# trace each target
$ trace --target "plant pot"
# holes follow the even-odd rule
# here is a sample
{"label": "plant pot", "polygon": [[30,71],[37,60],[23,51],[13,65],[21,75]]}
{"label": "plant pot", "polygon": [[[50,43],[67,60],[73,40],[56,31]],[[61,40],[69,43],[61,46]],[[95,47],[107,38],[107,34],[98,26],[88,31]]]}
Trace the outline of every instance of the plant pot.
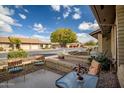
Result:
{"label": "plant pot", "polygon": [[64,59],[64,56],[58,56],[59,59]]}

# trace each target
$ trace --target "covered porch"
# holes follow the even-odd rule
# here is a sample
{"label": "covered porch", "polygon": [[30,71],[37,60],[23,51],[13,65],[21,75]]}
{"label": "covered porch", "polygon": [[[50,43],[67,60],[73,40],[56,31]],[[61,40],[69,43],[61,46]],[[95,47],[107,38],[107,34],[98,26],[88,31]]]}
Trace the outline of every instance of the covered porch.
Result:
{"label": "covered porch", "polygon": [[111,60],[115,60],[116,67],[116,71],[119,82],[121,87],[124,87],[124,58],[123,59],[124,53],[124,42],[123,44],[124,40],[124,6],[116,5],[118,6],[111,5],[113,6],[103,5],[92,5],[94,6],[90,6],[93,13],[99,25],[100,29],[89,34],[91,35],[98,39],[98,51],[101,52],[106,53],[106,55],[107,57],[113,59]]}

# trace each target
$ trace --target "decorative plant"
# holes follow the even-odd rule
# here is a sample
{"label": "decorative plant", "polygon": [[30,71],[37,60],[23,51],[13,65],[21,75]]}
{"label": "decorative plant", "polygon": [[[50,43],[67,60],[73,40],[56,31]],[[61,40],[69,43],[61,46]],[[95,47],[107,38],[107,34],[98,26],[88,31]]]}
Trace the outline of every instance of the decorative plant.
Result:
{"label": "decorative plant", "polygon": [[97,61],[101,64],[102,68],[102,70],[104,70],[108,71],[110,68],[110,60],[104,55],[106,54],[100,53],[96,53],[95,55],[91,55],[91,56],[90,60],[94,60],[93,59]]}
{"label": "decorative plant", "polygon": [[11,46],[13,51],[16,46],[16,49],[20,49],[21,40],[17,38],[9,37],[8,38],[10,42],[10,48]]}
{"label": "decorative plant", "polygon": [[10,51],[8,54],[8,59],[17,58],[24,58],[28,56],[27,52],[23,50],[19,50],[17,51]]}
{"label": "decorative plant", "polygon": [[64,59],[64,53],[63,52],[59,52],[58,55],[59,58]]}
{"label": "decorative plant", "polygon": [[3,51],[4,50],[3,47],[0,47],[0,51]]}

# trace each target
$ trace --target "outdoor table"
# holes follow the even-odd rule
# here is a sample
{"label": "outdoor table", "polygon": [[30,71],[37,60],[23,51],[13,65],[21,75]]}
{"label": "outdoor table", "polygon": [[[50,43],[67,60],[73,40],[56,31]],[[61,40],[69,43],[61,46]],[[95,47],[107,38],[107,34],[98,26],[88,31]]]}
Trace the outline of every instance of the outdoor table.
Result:
{"label": "outdoor table", "polygon": [[77,80],[77,72],[73,71],[65,75],[57,80],[56,81],[56,86],[63,88],[96,88],[98,80],[98,77],[94,75],[86,74],[84,74],[82,75],[84,79],[82,80],[84,81],[81,81]]}

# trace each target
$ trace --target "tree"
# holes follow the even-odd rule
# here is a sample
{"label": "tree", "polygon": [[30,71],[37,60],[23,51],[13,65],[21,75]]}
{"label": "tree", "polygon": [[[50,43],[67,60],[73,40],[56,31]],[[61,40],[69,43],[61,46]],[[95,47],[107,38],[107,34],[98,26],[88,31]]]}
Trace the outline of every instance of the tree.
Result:
{"label": "tree", "polygon": [[17,38],[9,37],[8,38],[11,44],[10,45],[14,51],[15,46],[17,48],[15,49],[20,49],[21,40]]}
{"label": "tree", "polygon": [[97,45],[97,42],[95,42],[91,40],[91,41],[86,42],[84,45],[89,46],[93,46]]}
{"label": "tree", "polygon": [[51,42],[58,43],[56,42],[61,43],[59,44],[63,47],[65,47],[67,43],[73,43],[77,41],[77,37],[75,31],[74,33],[71,29],[65,28],[60,28],[55,31],[51,33],[51,38],[50,36]]}
{"label": "tree", "polygon": [[18,49],[20,49],[21,41],[20,39],[16,38],[15,37],[15,42],[17,50]]}

